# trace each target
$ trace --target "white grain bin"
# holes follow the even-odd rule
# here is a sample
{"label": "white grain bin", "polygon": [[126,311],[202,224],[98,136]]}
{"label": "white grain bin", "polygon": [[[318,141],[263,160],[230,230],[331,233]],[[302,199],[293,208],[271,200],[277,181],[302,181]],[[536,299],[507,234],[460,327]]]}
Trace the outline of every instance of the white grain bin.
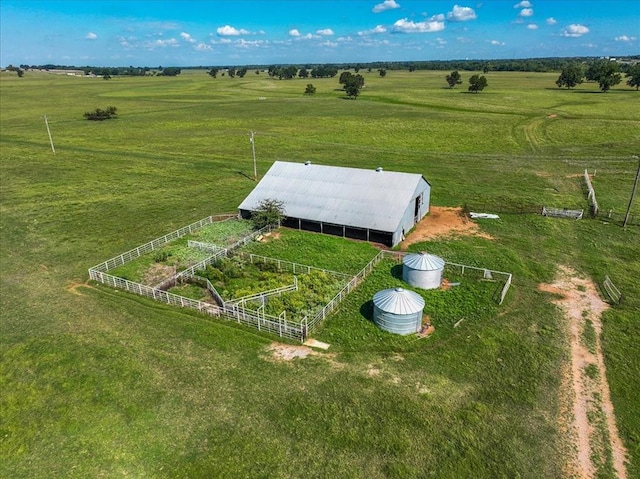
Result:
{"label": "white grain bin", "polygon": [[407,335],[420,331],[422,324],[422,319],[425,302],[421,296],[412,291],[398,287],[379,291],[373,297],[373,302],[374,308],[373,315],[374,323],[382,329],[395,334]]}
{"label": "white grain bin", "polygon": [[445,261],[441,258],[437,256],[423,252],[406,255],[403,259],[403,280],[412,286],[424,289],[435,289],[441,286]]}

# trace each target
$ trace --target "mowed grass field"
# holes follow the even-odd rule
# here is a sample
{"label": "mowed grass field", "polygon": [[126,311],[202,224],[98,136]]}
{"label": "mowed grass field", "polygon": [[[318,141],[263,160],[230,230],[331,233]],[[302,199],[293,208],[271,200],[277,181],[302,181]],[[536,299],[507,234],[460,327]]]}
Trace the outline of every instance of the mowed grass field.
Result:
{"label": "mowed grass field", "polygon": [[[33,73],[0,75],[0,255],[1,267],[0,476],[10,478],[160,477],[497,478],[562,478],[571,449],[563,433],[558,373],[569,359],[562,313],[536,285],[552,281],[560,264],[600,283],[607,274],[626,296],[622,304],[604,312],[603,348],[618,426],[629,453],[628,477],[640,477],[640,346],[640,225],[623,228],[613,221],[551,219],[532,214],[509,214],[515,205],[587,208],[581,174],[589,168],[601,210],[623,213],[628,205],[640,150],[639,93],[621,84],[604,95],[591,83],[569,91],[554,87],[558,74],[488,72],[485,92],[467,94],[468,71],[462,73],[464,85],[446,89],[445,72],[364,72],[366,85],[357,101],[344,100],[337,79],[277,81],[250,71],[244,79],[210,78],[204,71],[185,71],[178,77],[91,79]],[[332,345],[328,352],[289,362],[275,361],[267,349],[274,338],[87,282],[86,268],[210,214],[233,212],[254,186],[249,131],[255,131],[259,175],[277,159],[421,173],[431,182],[433,206],[478,206],[501,215],[500,221],[482,221],[482,230],[494,238],[463,237],[412,245],[415,250],[428,250],[454,261],[514,273],[514,283],[504,305],[477,312],[470,304],[461,304],[462,326],[423,340],[395,337],[378,331],[362,316],[362,307],[370,298],[367,288],[356,292],[316,335]],[[288,259],[346,271],[357,271],[369,255],[365,247],[313,235],[286,234],[268,245]],[[84,121],[83,112],[116,105],[119,118],[103,122]],[[57,154],[51,152],[43,115],[47,115]],[[303,95],[307,82],[317,86],[316,96]],[[597,474],[611,478],[611,468],[604,466]],[[640,217],[640,198],[631,210]]]}

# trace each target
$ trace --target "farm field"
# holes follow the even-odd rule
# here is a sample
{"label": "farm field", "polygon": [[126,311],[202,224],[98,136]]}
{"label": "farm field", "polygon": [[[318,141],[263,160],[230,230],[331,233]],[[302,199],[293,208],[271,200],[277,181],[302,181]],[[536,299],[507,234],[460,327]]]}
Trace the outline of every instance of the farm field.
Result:
{"label": "farm field", "polygon": [[[13,478],[88,477],[523,477],[571,477],[573,452],[561,373],[570,361],[566,322],[553,294],[540,290],[567,269],[601,287],[606,274],[624,294],[623,302],[603,311],[601,342],[618,430],[628,452],[627,477],[640,477],[640,345],[640,198],[632,206],[633,225],[622,230],[619,220],[627,209],[640,150],[639,93],[621,84],[604,95],[590,82],[569,91],[555,88],[556,73],[488,72],[488,88],[477,95],[446,87],[445,72],[364,72],[366,85],[357,101],[343,99],[336,79],[278,81],[250,71],[245,78],[209,77],[204,71],[186,70],[178,77],[91,79],[33,73],[0,75],[0,392],[0,476]],[[431,204],[499,214],[500,220],[476,220],[484,236],[437,237],[409,246],[410,251],[426,250],[453,262],[514,273],[514,282],[503,306],[473,307],[489,292],[474,288],[449,291],[460,295],[457,309],[442,310],[435,296],[425,311],[432,316],[436,332],[427,338],[391,336],[369,322],[371,292],[395,285],[391,265],[378,271],[346,300],[314,336],[331,347],[288,362],[273,354],[274,337],[88,282],[87,268],[208,215],[233,212],[255,184],[248,132],[255,131],[258,175],[264,174],[275,159],[422,173],[432,184]],[[375,253],[374,245],[284,230],[277,240],[251,246],[253,252],[354,275]],[[542,217],[534,212],[543,206],[589,210],[582,175],[589,170],[601,211],[613,210],[614,217],[575,221]],[[604,446],[593,455],[593,478],[615,477],[611,450]],[[83,112],[115,105],[119,118],[102,122],[85,121]],[[42,115],[47,115],[57,154],[52,153]],[[307,82],[317,87],[315,96],[303,95]],[[593,344],[593,330],[584,330],[585,343]]]}

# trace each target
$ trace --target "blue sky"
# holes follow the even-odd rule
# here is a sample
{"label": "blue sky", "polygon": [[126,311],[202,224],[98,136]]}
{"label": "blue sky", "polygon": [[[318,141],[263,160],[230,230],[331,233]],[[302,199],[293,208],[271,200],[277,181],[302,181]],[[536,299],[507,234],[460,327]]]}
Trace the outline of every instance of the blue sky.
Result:
{"label": "blue sky", "polygon": [[640,54],[640,0],[572,0],[568,1],[540,0],[485,1],[347,0],[338,1],[310,0],[269,1],[235,0],[220,1],[88,0],[46,1],[42,0],[0,0],[0,65],[45,64],[112,66],[213,66],[284,63],[288,64],[423,60],[528,58],[555,56],[620,56]]}

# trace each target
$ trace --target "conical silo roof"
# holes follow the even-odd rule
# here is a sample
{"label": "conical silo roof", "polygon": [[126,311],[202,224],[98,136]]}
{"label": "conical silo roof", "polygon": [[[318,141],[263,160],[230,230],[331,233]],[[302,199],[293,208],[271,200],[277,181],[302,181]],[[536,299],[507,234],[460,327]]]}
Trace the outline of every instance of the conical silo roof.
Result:
{"label": "conical silo roof", "polygon": [[422,311],[425,305],[424,299],[419,295],[412,291],[398,287],[380,291],[373,296],[373,303],[381,310],[390,313],[401,315],[407,315],[416,313]]}
{"label": "conical silo roof", "polygon": [[414,253],[404,256],[403,260],[403,264],[412,269],[422,271],[430,271],[441,270],[444,268],[445,262],[442,258],[425,252]]}

